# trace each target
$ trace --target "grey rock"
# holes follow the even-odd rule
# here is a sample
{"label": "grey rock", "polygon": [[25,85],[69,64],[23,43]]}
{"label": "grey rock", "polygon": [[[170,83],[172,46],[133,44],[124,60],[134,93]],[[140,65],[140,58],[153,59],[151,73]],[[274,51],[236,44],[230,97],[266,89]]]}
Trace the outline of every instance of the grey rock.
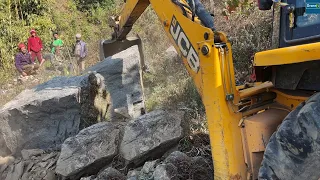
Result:
{"label": "grey rock", "polygon": [[22,162],[20,162],[14,166],[12,166],[10,171],[9,171],[7,175],[6,180],[19,180],[23,174],[24,162],[20,161]]}
{"label": "grey rock", "polygon": [[[6,164],[0,165],[0,174],[3,174],[3,172],[8,168],[9,165]],[[1,177],[1,176],[0,176]],[[1,178],[0,179],[1,179]]]}
{"label": "grey rock", "polygon": [[79,129],[80,115],[80,110],[78,100],[80,83],[85,77],[73,77],[69,78],[65,77],[57,77],[32,89],[28,89],[23,91],[11,101],[4,105],[0,110],[0,139],[4,139],[3,144],[0,144],[0,152],[6,151],[4,149],[9,149],[12,154],[20,153],[22,149],[43,149],[59,147],[65,139],[76,134]]}
{"label": "grey rock", "polygon": [[123,158],[129,162],[133,162],[137,165],[145,161],[146,159],[151,158],[155,159],[162,155],[169,149],[176,145],[183,136],[185,131],[185,126],[183,118],[185,113],[181,112],[172,112],[161,110],[156,110],[130,121],[125,128],[123,139],[120,146],[120,152]]}
{"label": "grey rock", "polygon": [[23,149],[21,152],[21,154],[24,160],[30,159],[32,156],[37,156],[43,154],[45,151],[41,149]]}
{"label": "grey rock", "polygon": [[83,177],[79,180],[97,180],[93,177],[95,176],[91,176],[87,177]]}
{"label": "grey rock", "polygon": [[37,164],[42,168],[45,168],[48,164],[48,162],[41,162]]}
{"label": "grey rock", "polygon": [[139,180],[137,176],[130,176],[132,177],[128,177],[127,180]]}
{"label": "grey rock", "polygon": [[52,167],[57,163],[55,162],[57,161],[53,160],[46,166],[46,170],[47,170]]}
{"label": "grey rock", "polygon": [[56,180],[57,178],[54,172],[55,171],[48,170],[50,171],[47,171],[45,176],[43,180]]}
{"label": "grey rock", "polygon": [[213,165],[209,163],[206,159],[200,156],[196,157],[193,157],[191,163],[190,174],[193,176],[189,178],[191,179],[198,180],[213,180],[214,178],[214,174]]}
{"label": "grey rock", "polygon": [[47,161],[49,159],[53,158],[58,154],[55,152],[51,152],[51,153],[47,155],[43,158],[42,157],[42,161]]}
{"label": "grey rock", "polygon": [[[91,67],[84,72],[96,72],[100,74],[104,77],[107,89],[110,93],[112,105],[111,110],[111,119],[119,119],[123,118],[126,119],[127,114],[131,117],[135,118],[141,115],[141,108],[145,109],[144,101],[143,84],[140,80],[141,79],[140,68],[139,61],[140,63],[140,58],[139,51],[137,46],[133,46],[125,50],[107,58]],[[119,114],[113,111],[116,109],[121,109],[125,107],[125,111],[120,110]]]}
{"label": "grey rock", "polygon": [[95,179],[98,180],[104,180],[111,179],[122,180],[126,180],[126,177],[117,170],[111,167],[110,167],[108,168],[107,168],[98,174],[97,178]]}
{"label": "grey rock", "polygon": [[165,52],[165,57],[171,60],[171,59],[175,59],[179,58],[179,55],[174,47],[175,46],[170,46]]}
{"label": "grey rock", "polygon": [[153,160],[155,161],[151,161],[145,162],[145,163],[142,169],[141,170],[142,173],[146,173],[147,174],[151,172],[154,172],[155,169],[157,164],[159,161],[160,160]]}
{"label": "grey rock", "polygon": [[28,165],[26,166],[25,171],[29,171],[32,167],[33,169],[33,167],[35,163],[31,161],[27,162]]}
{"label": "grey rock", "polygon": [[0,179],[11,180],[14,172],[14,169],[15,165],[13,164],[11,164],[2,175],[2,178]]}
{"label": "grey rock", "polygon": [[130,179],[131,180],[138,180],[139,175],[139,171],[137,170],[132,170],[127,173],[127,177],[128,179],[126,180]]}
{"label": "grey rock", "polygon": [[177,151],[175,151],[169,155],[165,160],[164,162],[168,164],[170,163],[174,165],[176,167],[179,174],[184,179],[188,179],[190,172],[188,171],[190,171],[192,159],[185,154],[181,152]]}
{"label": "grey rock", "polygon": [[154,180],[179,180],[178,176],[178,172],[177,169],[173,164],[169,163],[170,164],[161,164],[157,166],[153,174]]}
{"label": "grey rock", "polygon": [[98,172],[101,168],[105,166],[111,162],[113,157],[118,153],[118,146],[119,134],[120,130],[110,122],[102,122],[89,127],[82,130],[74,137],[70,137],[63,143],[61,151],[59,158],[57,162],[56,172],[61,175],[65,177],[78,178],[85,174],[92,175]]}

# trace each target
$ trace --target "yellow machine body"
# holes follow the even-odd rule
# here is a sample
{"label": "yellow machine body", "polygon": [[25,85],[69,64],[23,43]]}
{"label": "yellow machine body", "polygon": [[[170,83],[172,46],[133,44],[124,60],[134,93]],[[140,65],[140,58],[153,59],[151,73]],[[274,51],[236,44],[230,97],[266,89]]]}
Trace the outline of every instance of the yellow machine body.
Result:
{"label": "yellow machine body", "polygon": [[[118,47],[111,51],[114,52],[125,49],[117,46],[117,44],[127,41],[126,36],[130,31],[135,22],[149,5],[154,9],[167,35],[179,54],[189,74],[193,79],[205,107],[208,124],[214,167],[214,175],[215,179],[229,180],[252,179],[256,178],[263,154],[266,143],[286,115],[300,103],[308,98],[310,94],[297,93],[293,94],[289,92],[276,89],[271,82],[257,82],[248,87],[240,86],[236,87],[235,80],[231,46],[226,35],[222,32],[214,32],[200,23],[199,19],[191,20],[191,12],[184,16],[180,7],[175,4],[170,0],[127,0],[119,17],[113,19],[112,25],[115,30],[114,40],[101,42],[101,57],[105,57],[110,55],[107,47]],[[254,62],[255,66],[269,66],[283,64],[287,64],[320,59],[320,47],[319,43],[304,45],[278,49],[257,53]],[[187,1],[181,0],[180,2],[187,5]],[[215,40],[219,38],[219,43]],[[206,49],[205,53],[201,50]]]}

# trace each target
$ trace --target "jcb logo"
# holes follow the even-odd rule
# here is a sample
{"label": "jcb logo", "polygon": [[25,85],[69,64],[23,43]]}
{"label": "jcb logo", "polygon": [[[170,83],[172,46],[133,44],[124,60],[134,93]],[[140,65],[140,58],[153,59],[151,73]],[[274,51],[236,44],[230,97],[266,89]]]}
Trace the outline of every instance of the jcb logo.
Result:
{"label": "jcb logo", "polygon": [[181,27],[179,23],[176,19],[175,16],[173,16],[170,27],[170,32],[173,38],[180,49],[181,52],[183,56],[187,58],[187,61],[191,69],[197,73],[199,70],[199,68],[200,64],[198,55],[195,50],[188,38]]}

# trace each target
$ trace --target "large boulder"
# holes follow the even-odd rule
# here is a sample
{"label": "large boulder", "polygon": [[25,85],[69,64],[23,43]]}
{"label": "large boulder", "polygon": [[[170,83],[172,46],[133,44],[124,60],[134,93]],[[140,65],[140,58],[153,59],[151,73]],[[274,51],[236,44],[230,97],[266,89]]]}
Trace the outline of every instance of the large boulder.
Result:
{"label": "large boulder", "polygon": [[138,46],[135,45],[127,49],[107,58],[103,61],[94,65],[86,70],[86,72],[96,72],[100,74],[105,78],[105,82],[107,89],[110,94],[112,107],[111,108],[111,116],[113,119],[126,118],[134,118],[139,116],[144,113],[145,106],[144,103],[144,99],[143,84],[141,80],[142,76],[140,70],[140,56]]}
{"label": "large boulder", "polygon": [[120,146],[120,153],[124,159],[130,163],[132,162],[137,165],[141,163],[150,158],[156,158],[163,155],[165,152],[177,144],[178,141],[184,136],[185,132],[186,124],[184,121],[184,114],[182,111],[176,112],[171,112],[163,110],[157,110],[139,117],[129,122],[125,128],[123,139]]}
{"label": "large boulder", "polygon": [[[69,77],[57,77],[32,89],[29,89],[22,92],[14,99],[3,106],[0,110],[0,156],[4,156],[19,153],[23,149],[44,149],[59,148],[65,139],[76,134],[82,129],[98,122],[114,117],[118,114],[122,114],[121,118],[130,118],[139,116],[144,113],[144,101],[140,71],[140,59],[138,47],[134,46],[113,56],[107,58],[103,61],[89,68],[87,72],[94,72],[92,73],[85,73],[81,76]],[[114,109],[118,113],[113,113]]]}
{"label": "large boulder", "polygon": [[120,130],[118,126],[116,126],[109,122],[102,122],[89,127],[82,130],[76,136],[68,138],[63,144],[61,149],[61,153],[57,163],[56,172],[64,177],[75,179],[85,176],[96,174],[99,170],[110,163],[115,155],[118,153],[118,145]]}
{"label": "large boulder", "polygon": [[40,149],[57,148],[62,144],[65,139],[78,133],[80,120],[80,105],[78,100],[80,83],[86,76],[69,78],[65,77],[58,77],[51,80],[32,89],[25,90],[12,100],[3,106],[0,110],[0,155],[4,156],[4,155],[20,153],[21,149]]}

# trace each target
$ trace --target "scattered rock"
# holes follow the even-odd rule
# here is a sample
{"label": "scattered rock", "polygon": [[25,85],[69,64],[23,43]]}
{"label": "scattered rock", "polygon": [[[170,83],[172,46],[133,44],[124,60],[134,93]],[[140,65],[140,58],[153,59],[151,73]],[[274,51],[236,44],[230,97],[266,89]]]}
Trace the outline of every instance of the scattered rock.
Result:
{"label": "scattered rock", "polygon": [[50,170],[48,171],[47,172],[43,180],[56,180],[57,178],[54,172],[55,171]]}
{"label": "scattered rock", "polygon": [[127,173],[127,177],[128,179],[126,180],[138,180],[139,175],[139,171],[137,170],[132,170]]}
{"label": "scattered rock", "polygon": [[190,177],[191,179],[198,180],[213,180],[214,178],[214,173],[212,165],[209,164],[206,160],[206,159],[200,156],[196,157],[193,157],[192,159],[190,171],[190,174],[192,174],[192,177]]}
{"label": "scattered rock", "polygon": [[157,166],[153,174],[154,180],[179,180],[178,176],[178,172],[177,169],[173,164],[169,163],[170,164],[161,164]]}
{"label": "scattered rock", "polygon": [[122,174],[117,170],[113,168],[110,167],[106,169],[99,173],[96,179],[97,180],[106,180],[110,179],[111,180],[111,179],[122,180],[126,180],[126,176],[125,176]]}
{"label": "scattered rock", "polygon": [[55,152],[51,152],[51,153],[47,155],[43,158],[42,157],[42,161],[47,161],[49,159],[54,158],[57,154]]}
{"label": "scattered rock", "polygon": [[[48,154],[45,153],[41,154],[37,154],[37,156],[33,156],[28,159],[16,159],[12,165],[8,166],[5,168],[1,169],[0,175],[0,179],[9,180],[30,180],[35,179],[35,180],[39,179],[46,180],[55,180],[57,179],[53,170],[55,168],[54,166],[56,162],[56,159],[51,155],[50,154],[57,154],[57,152],[52,152]],[[49,154],[51,157],[50,159],[44,157],[49,157]],[[46,161],[42,161],[42,159],[47,159]]]}
{"label": "scattered rock", "polygon": [[191,163],[192,159],[185,154],[181,152],[177,151],[176,151],[172,153],[163,161],[168,164],[172,164],[176,167],[179,174],[182,178],[183,179],[188,179],[189,175],[190,172],[189,172],[191,165]]}
{"label": "scattered rock", "polygon": [[37,156],[43,154],[45,151],[41,149],[23,149],[21,152],[21,154],[24,160],[30,159],[32,156]]}
{"label": "scattered rock", "polygon": [[48,162],[40,162],[38,165],[43,168],[45,168],[47,166]]}
{"label": "scattered rock", "polygon": [[153,174],[154,178],[154,180],[159,179],[171,179],[169,180],[178,179],[176,178],[181,179],[204,180],[212,180],[214,179],[213,174],[213,167],[211,167],[209,163],[202,157],[189,157],[185,154],[181,152],[177,151],[176,151],[172,153],[163,161],[163,164],[157,166],[156,169]]}
{"label": "scattered rock", "polygon": [[94,176],[90,176],[88,177],[83,177],[79,180],[95,180]]}
{"label": "scattered rock", "polygon": [[174,60],[178,58],[179,56],[179,55],[174,47],[175,46],[170,46],[165,52],[165,56],[167,59]]}
{"label": "scattered rock", "polygon": [[156,159],[158,156],[162,156],[166,151],[176,145],[179,140],[183,137],[184,133],[184,122],[183,118],[184,114],[183,112],[169,112],[162,110],[157,110],[144,115],[137,118],[129,122],[125,129],[124,135],[120,147],[120,152],[123,158],[129,162],[133,162],[137,165],[152,157]]}
{"label": "scattered rock", "polygon": [[118,153],[118,146],[119,134],[120,130],[115,126],[109,122],[102,122],[94,125],[80,131],[78,135],[69,138],[63,143],[60,156],[58,160],[57,165],[56,172],[64,177],[68,177],[76,179],[84,175],[92,175],[98,172],[101,168],[105,166],[111,162],[113,157]]}
{"label": "scattered rock", "polygon": [[156,165],[159,161],[160,160],[155,160],[153,161],[145,162],[145,163],[141,171],[143,173],[147,174],[151,172],[155,172],[154,171],[156,167]]}

